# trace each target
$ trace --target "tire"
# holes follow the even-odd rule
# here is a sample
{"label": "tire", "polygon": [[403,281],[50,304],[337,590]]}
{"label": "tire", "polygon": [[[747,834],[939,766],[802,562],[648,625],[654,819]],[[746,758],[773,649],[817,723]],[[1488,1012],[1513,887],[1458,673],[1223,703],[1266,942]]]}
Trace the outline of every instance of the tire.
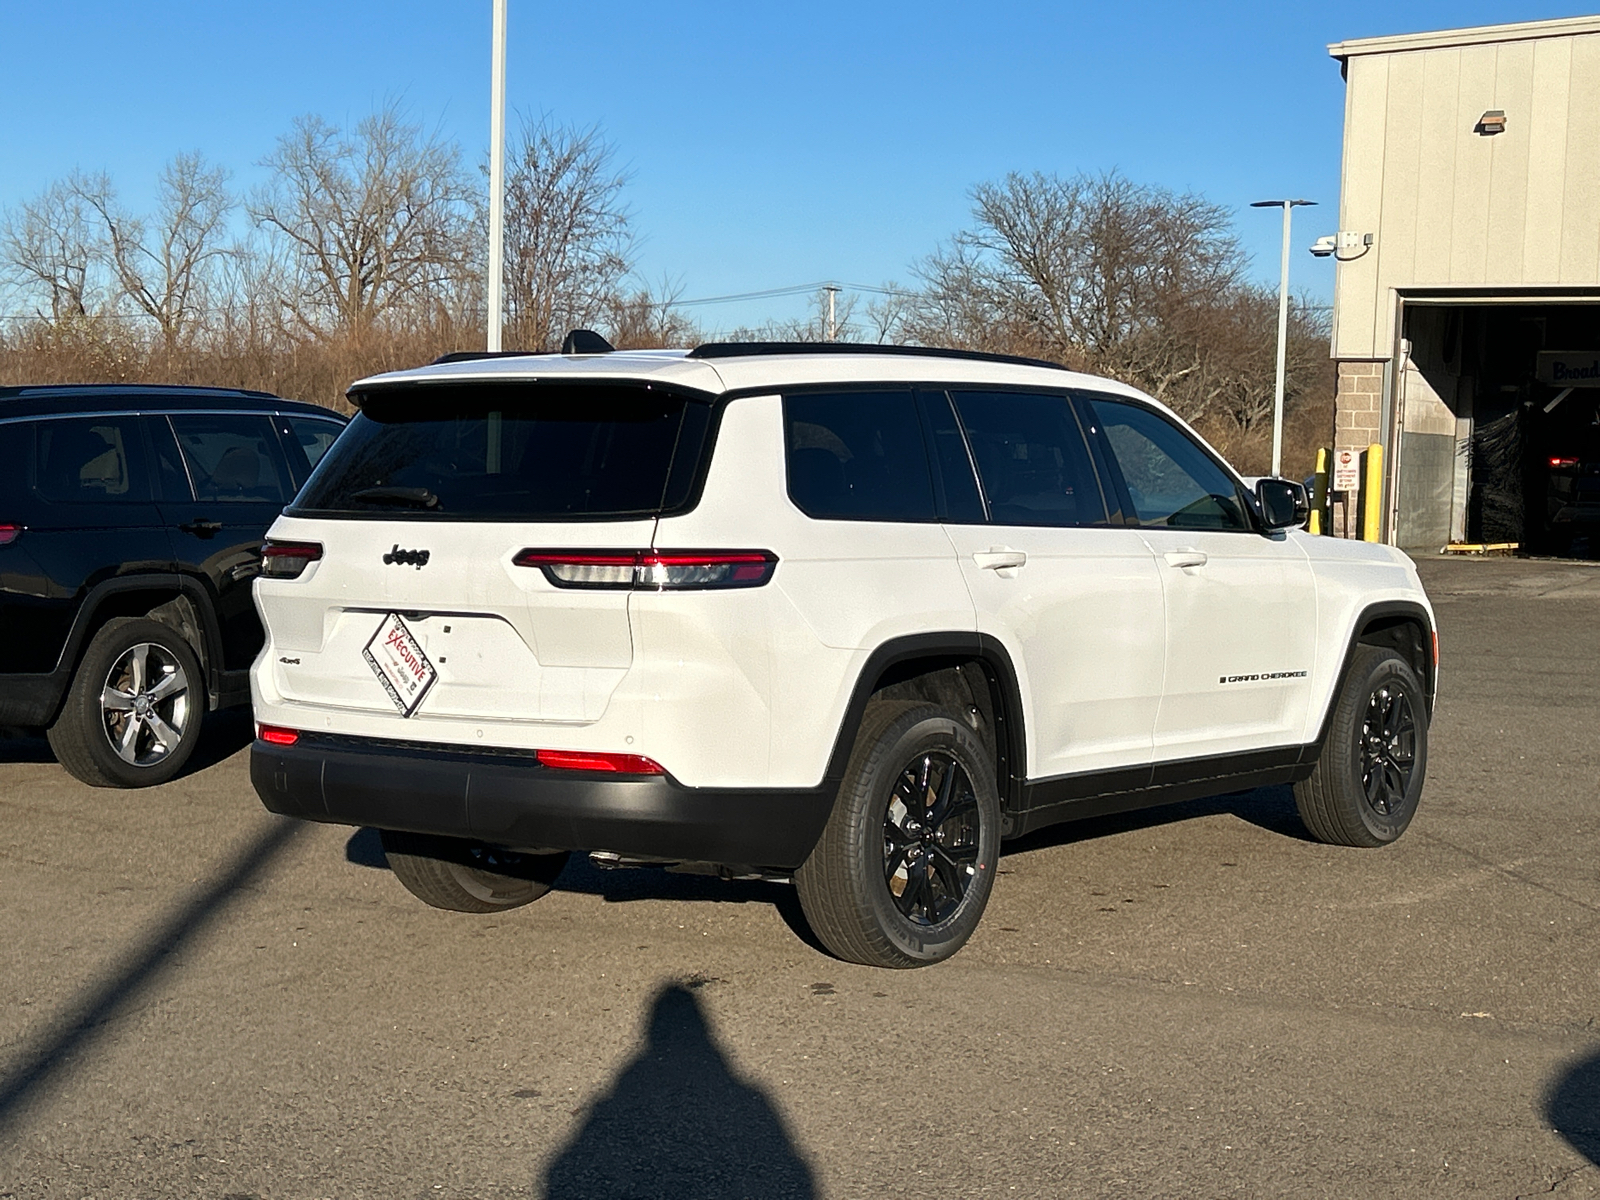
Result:
{"label": "tire", "polygon": [[147,618],[114,618],[93,636],[76,670],[61,711],[46,735],[58,760],[72,776],[93,787],[139,788],[166,782],[183,769],[198,742],[207,701],[202,672],[196,652],[175,628]]}
{"label": "tire", "polygon": [[794,876],[805,920],[826,948],[844,961],[889,968],[921,967],[947,959],[964,945],[981,918],[991,890],[1000,840],[1001,815],[995,767],[983,744],[960,715],[920,702],[882,702],[868,707],[832,812],[815,848]]}
{"label": "tire", "polygon": [[1296,802],[1302,820],[1314,837],[1327,844],[1378,848],[1399,838],[1414,817],[1424,781],[1427,757],[1427,712],[1422,686],[1411,666],[1393,649],[1359,645],[1335,705],[1321,753],[1311,776],[1295,785]]}
{"label": "tire", "polygon": [[547,894],[569,858],[567,853],[525,854],[447,837],[383,830],[380,836],[391,871],[412,894],[435,908],[468,913],[493,913],[525,905]]}

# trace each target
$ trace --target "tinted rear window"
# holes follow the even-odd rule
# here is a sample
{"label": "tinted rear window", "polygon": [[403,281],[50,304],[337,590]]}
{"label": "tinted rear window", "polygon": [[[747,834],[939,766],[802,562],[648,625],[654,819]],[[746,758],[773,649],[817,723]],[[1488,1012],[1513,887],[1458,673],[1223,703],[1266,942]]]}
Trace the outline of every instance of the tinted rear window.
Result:
{"label": "tinted rear window", "polygon": [[795,394],[785,397],[789,495],[803,512],[815,518],[882,521],[936,521],[937,516],[925,442],[913,394],[909,390]]}
{"label": "tinted rear window", "polygon": [[709,422],[709,405],[644,387],[551,387],[524,385],[422,386],[367,396],[360,412],[319,463],[291,510],[298,514],[517,521],[641,517],[680,507],[689,497]]}

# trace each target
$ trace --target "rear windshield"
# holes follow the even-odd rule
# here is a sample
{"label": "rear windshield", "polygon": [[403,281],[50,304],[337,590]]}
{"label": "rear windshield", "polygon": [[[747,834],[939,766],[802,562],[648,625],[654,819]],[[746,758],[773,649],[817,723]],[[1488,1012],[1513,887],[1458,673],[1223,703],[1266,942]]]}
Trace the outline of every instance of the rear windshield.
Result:
{"label": "rear windshield", "polygon": [[366,395],[358,414],[322,459],[289,511],[301,515],[524,521],[646,517],[681,508],[689,501],[705,444],[711,406],[700,401],[646,387],[609,386],[480,385],[418,386]]}

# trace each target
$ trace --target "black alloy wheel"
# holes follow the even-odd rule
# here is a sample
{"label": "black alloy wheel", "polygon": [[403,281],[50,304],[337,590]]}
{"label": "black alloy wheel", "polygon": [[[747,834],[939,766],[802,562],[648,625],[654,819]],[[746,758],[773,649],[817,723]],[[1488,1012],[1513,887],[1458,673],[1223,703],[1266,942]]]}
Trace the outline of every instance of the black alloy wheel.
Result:
{"label": "black alloy wheel", "polygon": [[1427,711],[1424,689],[1412,664],[1395,649],[1379,646],[1357,646],[1328,720],[1320,753],[1311,775],[1295,785],[1295,800],[1304,825],[1317,840],[1337,845],[1371,847],[1389,844],[1401,836],[1415,815],[1425,778],[1427,754]]}
{"label": "black alloy wheel", "polygon": [[980,820],[977,797],[964,767],[948,753],[930,752],[916,757],[902,769],[891,795],[884,822],[884,877],[896,907],[903,916],[921,926],[935,926],[948,919],[961,905],[978,871]]}
{"label": "black alloy wheel", "polygon": [[1399,686],[1385,685],[1372,692],[1361,734],[1361,764],[1363,789],[1368,803],[1377,814],[1391,818],[1403,807],[1416,761],[1417,725],[1409,697]]}

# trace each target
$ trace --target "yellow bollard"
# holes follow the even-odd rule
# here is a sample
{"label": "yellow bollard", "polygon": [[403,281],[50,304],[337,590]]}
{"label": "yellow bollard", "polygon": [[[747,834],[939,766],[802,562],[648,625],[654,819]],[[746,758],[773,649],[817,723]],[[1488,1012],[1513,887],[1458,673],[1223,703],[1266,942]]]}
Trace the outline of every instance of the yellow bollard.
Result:
{"label": "yellow bollard", "polygon": [[1383,446],[1375,443],[1369,446],[1366,452],[1362,539],[1369,542],[1381,542],[1381,532],[1383,477]]}
{"label": "yellow bollard", "polygon": [[1320,448],[1316,455],[1308,530],[1310,534],[1319,535],[1324,533],[1324,516],[1328,499],[1328,472],[1330,452],[1327,448]]}

